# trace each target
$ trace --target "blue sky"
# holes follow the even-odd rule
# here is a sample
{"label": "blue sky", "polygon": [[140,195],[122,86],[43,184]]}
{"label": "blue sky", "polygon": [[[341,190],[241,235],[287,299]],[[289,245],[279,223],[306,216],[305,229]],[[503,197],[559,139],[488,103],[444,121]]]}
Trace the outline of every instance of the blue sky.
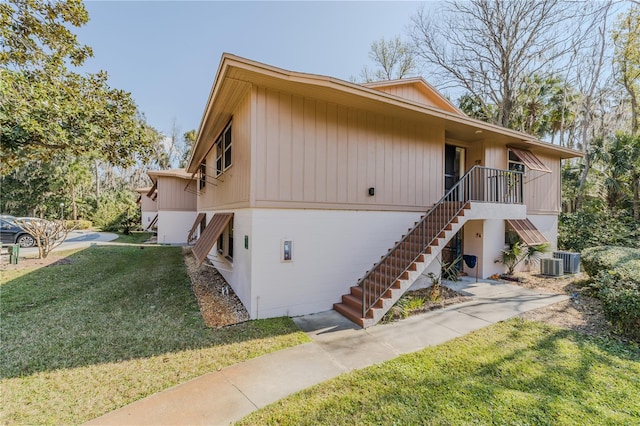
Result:
{"label": "blue sky", "polygon": [[[158,1],[134,2],[86,1],[86,7],[90,16],[90,23],[75,31],[81,42],[94,48],[94,58],[88,60],[83,69],[92,73],[101,69],[109,73],[111,86],[131,93],[150,125],[166,134],[170,133],[174,120],[181,134],[199,125],[204,108],[222,53],[227,52],[290,70],[326,75],[348,80],[359,75],[364,65],[371,65],[368,54],[371,43],[383,37],[388,38],[404,34],[412,15],[424,4],[420,2],[242,2],[168,2]],[[427,8],[436,4],[428,2]]]}

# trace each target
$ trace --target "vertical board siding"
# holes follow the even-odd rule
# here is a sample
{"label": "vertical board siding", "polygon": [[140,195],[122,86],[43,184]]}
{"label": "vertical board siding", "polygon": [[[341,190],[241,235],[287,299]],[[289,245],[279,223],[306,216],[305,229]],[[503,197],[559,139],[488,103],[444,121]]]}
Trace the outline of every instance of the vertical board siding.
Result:
{"label": "vertical board siding", "polygon": [[337,105],[333,103],[329,103],[327,106],[326,150],[327,159],[335,159],[331,161],[327,161],[326,174],[326,200],[331,203],[338,203],[338,142],[339,144],[337,129]]}
{"label": "vertical board siding", "polygon": [[279,112],[277,116],[278,124],[279,136],[277,140],[277,149],[279,154],[278,159],[278,199],[292,199],[292,106],[292,99],[291,95],[279,93]]}
{"label": "vertical board siding", "polygon": [[[443,195],[442,161],[444,141],[444,130],[430,127],[423,123],[403,121],[379,114],[269,89],[258,87],[254,89],[256,113],[256,182],[255,201],[261,202],[314,204],[321,208],[323,203],[348,208],[352,205],[358,208],[376,208],[383,205],[389,208],[420,208],[430,206]],[[369,187],[375,187],[375,196],[368,196]]]}
{"label": "vertical board siding", "polygon": [[375,89],[397,96],[416,102],[431,106],[438,107],[436,103],[422,92],[415,87],[407,85],[400,85],[398,86],[384,87]]}
{"label": "vertical board siding", "polygon": [[175,177],[165,176],[158,176],[158,185],[157,210],[187,211],[196,211],[196,198],[194,182],[188,180]]}
{"label": "vertical board siding", "polygon": [[524,198],[528,213],[561,213],[561,164],[560,159],[535,152],[533,153],[553,172],[549,173],[544,173],[537,171],[528,171],[525,178],[524,193]]}
{"label": "vertical board siding", "polygon": [[[215,156],[215,148],[210,151],[206,158],[207,166],[207,184],[203,191],[199,194],[197,202],[199,211],[216,209],[249,204],[251,168],[251,95],[250,90],[233,112],[232,119],[232,165],[216,180],[215,175],[216,165]],[[261,123],[258,116],[257,126],[258,132],[262,124],[267,129],[269,127]],[[220,134],[219,132],[213,137],[211,142],[215,141]],[[258,162],[257,168],[261,167]]]}
{"label": "vertical board siding", "polygon": [[[561,167],[559,158],[548,155],[542,154],[533,150],[532,152],[548,167],[553,171],[550,173],[545,173],[538,171],[528,170],[524,179],[524,202],[527,207],[527,213],[554,213],[559,214],[561,211]],[[485,141],[485,158],[486,166],[495,168],[504,169],[508,169],[508,148],[504,145],[493,142]]]}

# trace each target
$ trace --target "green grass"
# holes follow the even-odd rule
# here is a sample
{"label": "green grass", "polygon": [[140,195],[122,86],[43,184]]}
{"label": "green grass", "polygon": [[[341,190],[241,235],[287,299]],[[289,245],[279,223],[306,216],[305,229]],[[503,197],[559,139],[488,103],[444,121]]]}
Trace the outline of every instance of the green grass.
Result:
{"label": "green grass", "polygon": [[117,239],[112,242],[124,243],[140,244],[145,242],[154,235],[150,232],[134,231],[127,235],[119,233]]}
{"label": "green grass", "polygon": [[69,263],[17,272],[3,271],[0,281],[0,390],[2,394],[1,424],[78,424],[171,386],[256,356],[307,341],[307,337],[288,318],[254,321],[221,329],[210,329],[204,325],[187,276],[180,249],[175,247],[100,246],[68,254]]}
{"label": "green grass", "polygon": [[628,425],[640,423],[640,349],[636,346],[595,338],[534,322],[515,319],[483,329],[436,347],[396,358],[383,364],[350,373],[293,395],[252,414],[240,421],[241,425],[269,424],[274,425],[466,425],[473,424],[564,425],[607,424]]}

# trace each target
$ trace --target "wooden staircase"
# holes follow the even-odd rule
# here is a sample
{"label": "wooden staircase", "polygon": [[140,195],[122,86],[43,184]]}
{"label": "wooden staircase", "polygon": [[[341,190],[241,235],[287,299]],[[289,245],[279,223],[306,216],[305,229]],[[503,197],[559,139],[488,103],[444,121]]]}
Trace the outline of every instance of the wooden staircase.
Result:
{"label": "wooden staircase", "polygon": [[[360,280],[358,285],[350,287],[350,293],[342,296],[342,302],[333,305],[334,309],[355,323],[364,328],[375,325],[408,289],[424,270],[438,255],[457,231],[461,228],[465,221],[464,214],[469,206],[465,204],[455,216],[449,219],[442,213],[442,208],[435,210],[432,221],[424,221],[425,215],[395,246],[396,250],[390,249],[387,257],[383,256],[380,262]],[[363,300],[367,299],[363,294],[365,288],[375,288],[381,295],[363,317]],[[420,242],[423,237],[419,234],[424,231],[430,235],[430,244],[424,248]],[[406,266],[404,259],[408,257],[413,257],[413,261]],[[393,283],[387,288],[385,283]]]}
{"label": "wooden staircase", "polygon": [[334,304],[334,309],[360,326],[365,328],[376,324],[435,259],[449,241],[462,227],[466,221],[465,213],[471,206],[472,201],[499,203],[522,204],[522,174],[518,172],[474,166],[446,193],[444,197],[425,214],[358,282],[357,286],[351,286],[349,294],[342,295],[342,302]]}

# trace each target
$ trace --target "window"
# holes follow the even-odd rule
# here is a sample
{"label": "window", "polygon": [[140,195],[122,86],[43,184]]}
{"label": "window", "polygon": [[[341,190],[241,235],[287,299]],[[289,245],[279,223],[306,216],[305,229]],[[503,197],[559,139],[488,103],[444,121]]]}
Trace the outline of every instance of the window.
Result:
{"label": "window", "polygon": [[[527,170],[533,170],[545,173],[551,173],[552,171],[536,156],[529,150],[513,147],[509,147],[509,170],[516,170],[524,172]],[[512,169],[512,163],[514,168]]]}
{"label": "window", "polygon": [[223,146],[222,141],[222,137],[220,137],[216,143],[215,149],[216,155],[216,176],[219,176],[223,171],[222,162]]}
{"label": "window", "polygon": [[510,149],[508,151],[508,170],[518,171],[523,173],[523,175],[526,171],[525,163]]}
{"label": "window", "polygon": [[232,128],[230,122],[215,143],[216,167],[216,176],[219,176],[232,165]]}
{"label": "window", "polygon": [[234,259],[233,258],[233,218],[231,218],[223,231],[220,235],[217,241],[217,252],[222,256],[230,260]]}
{"label": "window", "polygon": [[199,189],[201,190],[205,188],[206,184],[206,160],[202,160],[204,161],[200,164],[199,173]]}
{"label": "window", "polygon": [[231,126],[229,125],[225,131],[224,136],[224,170],[231,166],[232,141],[232,137]]}

